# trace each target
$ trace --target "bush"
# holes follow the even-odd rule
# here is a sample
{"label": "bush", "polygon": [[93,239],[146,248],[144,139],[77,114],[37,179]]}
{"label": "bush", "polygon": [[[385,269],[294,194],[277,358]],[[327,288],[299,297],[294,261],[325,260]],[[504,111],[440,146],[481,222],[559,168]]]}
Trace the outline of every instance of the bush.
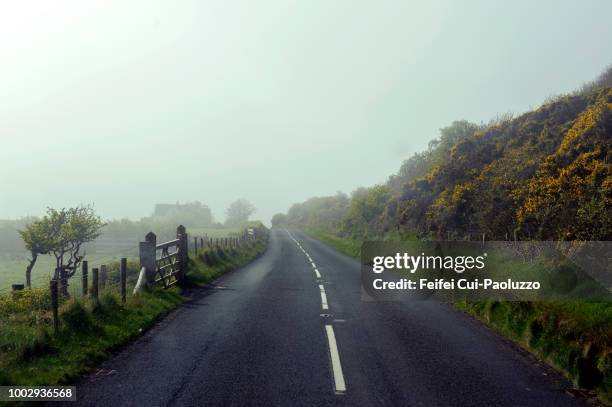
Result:
{"label": "bush", "polygon": [[53,349],[51,336],[46,329],[42,328],[37,333],[32,339],[31,341],[26,343],[21,350],[21,354],[20,356],[22,360],[28,360],[38,356],[50,353]]}
{"label": "bush", "polygon": [[202,256],[202,260],[209,266],[214,266],[218,261],[217,257],[214,252],[214,251],[207,250]]}
{"label": "bush", "polygon": [[219,247],[215,250],[217,255],[221,260],[222,261],[226,261],[229,259],[227,255],[224,250],[220,247]]}
{"label": "bush", "polygon": [[5,372],[1,370],[0,371],[0,386],[7,386],[13,384],[11,380],[10,379],[9,375]]}
{"label": "bush", "polygon": [[8,316],[9,315],[21,313],[29,313],[33,311],[50,310],[51,306],[50,295],[49,289],[38,289],[24,290],[6,295],[0,296],[0,315]]}
{"label": "bush", "polygon": [[81,333],[89,333],[93,331],[95,327],[95,325],[91,315],[81,302],[74,300],[72,300],[63,311],[61,314],[61,319],[66,330]]}
{"label": "bush", "polygon": [[115,318],[121,309],[121,305],[116,295],[112,293],[106,292],[100,298],[98,302],[93,305],[92,312],[94,316],[98,319],[103,320],[109,320]]}

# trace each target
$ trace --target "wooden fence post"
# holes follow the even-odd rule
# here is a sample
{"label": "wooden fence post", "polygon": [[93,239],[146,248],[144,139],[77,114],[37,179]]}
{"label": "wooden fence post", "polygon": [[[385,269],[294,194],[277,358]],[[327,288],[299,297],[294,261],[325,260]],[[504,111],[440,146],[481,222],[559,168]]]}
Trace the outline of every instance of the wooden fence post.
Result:
{"label": "wooden fence post", "polygon": [[148,285],[154,283],[156,271],[156,236],[153,232],[149,232],[145,237],[145,241],[139,243],[139,248],[140,266],[145,268],[145,280]]}
{"label": "wooden fence post", "polygon": [[93,268],[92,271],[92,293],[91,297],[96,301],[98,300],[99,288],[99,269],[97,268]]}
{"label": "wooden fence post", "polygon": [[50,287],[51,301],[53,317],[53,324],[55,333],[59,332],[59,319],[58,306],[59,308],[58,299],[58,281],[55,279],[50,280]]}
{"label": "wooden fence post", "polygon": [[121,258],[120,263],[120,283],[121,299],[123,304],[127,303],[126,302],[127,282],[127,258]]}
{"label": "wooden fence post", "polygon": [[11,286],[13,299],[14,298],[18,298],[20,292],[24,290],[25,289],[25,285],[23,284],[12,284]]}
{"label": "wooden fence post", "polygon": [[179,257],[180,255],[179,264],[179,269],[180,271],[178,280],[182,280],[187,272],[188,254],[188,236],[186,232],[186,228],[182,225],[177,226],[177,239],[179,239]]}
{"label": "wooden fence post", "polygon": [[203,252],[204,248],[204,240],[201,236],[200,241],[201,249]]}
{"label": "wooden fence post", "polygon": [[198,251],[198,238],[194,236],[194,248],[195,254],[197,257]]}
{"label": "wooden fence post", "polygon": [[85,298],[88,294],[88,261],[83,261],[82,264],[82,294]]}
{"label": "wooden fence post", "polygon": [[100,270],[100,287],[101,289],[105,289],[106,288],[107,276],[108,278],[107,266],[105,265],[101,265]]}

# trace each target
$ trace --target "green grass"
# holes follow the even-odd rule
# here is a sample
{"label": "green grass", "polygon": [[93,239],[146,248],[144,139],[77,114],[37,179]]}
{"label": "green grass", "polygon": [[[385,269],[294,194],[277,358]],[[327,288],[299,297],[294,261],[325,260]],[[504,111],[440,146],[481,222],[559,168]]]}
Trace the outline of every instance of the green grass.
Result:
{"label": "green grass", "polygon": [[43,385],[66,384],[93,366],[102,359],[109,356],[114,348],[139,335],[160,317],[174,308],[183,301],[178,288],[167,290],[157,289],[143,292],[136,296],[131,296],[125,306],[121,305],[115,292],[106,292],[101,297],[99,303],[83,300],[71,300],[64,303],[61,309],[61,328],[58,334],[53,334],[50,315],[43,315],[39,324],[29,324],[25,321],[14,321],[3,326],[3,333],[0,339],[0,370],[4,373],[0,377],[0,384],[31,385]]}
{"label": "green grass", "polygon": [[57,334],[53,333],[49,293],[44,289],[25,290],[18,297],[0,296],[0,385],[53,385],[69,383],[98,364],[103,359],[109,357],[117,347],[139,336],[157,320],[186,300],[183,288],[191,288],[209,283],[221,275],[253,260],[265,250],[267,239],[262,239],[237,249],[211,250],[190,259],[190,270],[183,285],[166,290],[157,288],[145,290],[135,296],[129,295],[126,305],[121,304],[116,290],[108,289],[102,293],[98,303],[85,298],[65,300],[60,307],[61,328]]}
{"label": "green grass", "polygon": [[303,231],[309,235],[328,244],[333,247],[337,250],[349,256],[356,258],[360,257],[362,242],[361,240],[356,240],[345,238],[341,238],[331,234],[320,231],[316,229],[310,228],[304,228]]}
{"label": "green grass", "polygon": [[[305,227],[300,229],[311,236],[328,244],[337,250],[351,257],[359,259],[361,255],[361,249],[363,244],[363,240],[352,239],[344,237],[340,237],[331,233],[327,233],[317,229],[309,227]],[[401,234],[397,233],[391,233],[383,238],[374,240],[405,241],[416,241],[418,240],[415,234],[405,233]]]}
{"label": "green grass", "polygon": [[214,238],[228,237],[237,235],[241,232],[242,228],[190,228],[188,231],[189,235],[193,237],[194,236],[201,237],[206,236]]}
{"label": "green grass", "polygon": [[[593,390],[603,402],[612,405],[612,304],[601,302],[579,302],[575,301],[555,302],[507,302],[489,301],[467,302],[463,301],[455,304],[457,308],[474,316],[491,328],[536,355],[570,379],[578,387]],[[330,245],[336,249],[352,257],[359,257],[360,241],[342,238],[315,230],[306,228],[306,233]]]}
{"label": "green grass", "polygon": [[[0,294],[11,290],[11,284],[21,284],[25,283],[25,272],[28,262],[26,253],[22,255],[0,255]],[[47,287],[55,268],[55,259],[50,256],[40,256],[37,261],[32,273],[32,288]],[[90,255],[85,258],[88,260],[90,269],[93,267],[98,267],[103,264],[109,264],[119,261],[122,255],[113,256],[111,255]]]}
{"label": "green grass", "polygon": [[[28,262],[29,254],[25,251],[21,253],[9,254],[0,254],[0,294],[11,290],[11,284],[20,284],[25,283],[25,272]],[[48,255],[39,257],[32,273],[32,283],[33,287],[46,287],[55,268],[55,259]],[[236,228],[192,228],[188,230],[189,236],[220,238],[236,236],[243,230],[237,226]],[[87,255],[85,259],[89,261],[90,268],[117,261],[122,257],[132,257],[137,256],[137,248],[133,248],[131,251],[122,253],[120,248],[116,254],[97,254]],[[136,241],[134,247],[138,246]],[[256,222],[253,226],[257,226]]]}
{"label": "green grass", "polygon": [[480,301],[478,302],[460,302],[456,304],[458,308],[475,316],[496,331],[511,339],[525,349],[535,354],[569,378],[578,387],[594,390],[602,401],[612,405],[612,304],[599,302],[510,302]]}
{"label": "green grass", "polygon": [[186,276],[187,284],[194,286],[200,286],[209,283],[225,273],[250,262],[264,252],[266,247],[266,240],[261,240],[256,243],[248,245],[242,250],[230,249],[207,250],[190,260],[190,273]]}

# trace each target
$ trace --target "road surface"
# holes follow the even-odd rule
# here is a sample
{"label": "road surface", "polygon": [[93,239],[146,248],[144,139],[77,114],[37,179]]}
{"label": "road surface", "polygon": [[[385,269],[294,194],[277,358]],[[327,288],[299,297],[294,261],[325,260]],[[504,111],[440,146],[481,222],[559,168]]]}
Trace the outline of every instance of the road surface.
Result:
{"label": "road surface", "polygon": [[568,383],[471,318],[444,304],[431,303],[365,302],[361,300],[359,263],[298,231],[272,230],[267,252],[250,265],[221,277],[213,286],[171,314],[141,338],[101,365],[97,371],[77,383],[78,405],[129,406],[301,405],[478,406],[576,406],[584,403],[566,394]]}

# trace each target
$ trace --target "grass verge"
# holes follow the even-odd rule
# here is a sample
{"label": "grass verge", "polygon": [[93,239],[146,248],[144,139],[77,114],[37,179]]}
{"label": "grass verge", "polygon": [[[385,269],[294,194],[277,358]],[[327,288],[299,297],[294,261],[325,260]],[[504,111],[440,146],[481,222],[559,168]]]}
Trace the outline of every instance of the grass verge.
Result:
{"label": "grass verge", "polygon": [[458,302],[456,307],[474,316],[497,332],[510,339],[523,348],[533,353],[570,379],[576,387],[591,390],[606,404],[612,405],[612,304],[599,302],[514,302],[481,301],[477,302]]}
{"label": "grass verge", "polygon": [[359,258],[361,251],[362,241],[345,238],[343,238],[327,233],[311,228],[304,228],[303,231],[309,235],[315,238],[328,244],[337,250],[347,255],[355,258]]}

